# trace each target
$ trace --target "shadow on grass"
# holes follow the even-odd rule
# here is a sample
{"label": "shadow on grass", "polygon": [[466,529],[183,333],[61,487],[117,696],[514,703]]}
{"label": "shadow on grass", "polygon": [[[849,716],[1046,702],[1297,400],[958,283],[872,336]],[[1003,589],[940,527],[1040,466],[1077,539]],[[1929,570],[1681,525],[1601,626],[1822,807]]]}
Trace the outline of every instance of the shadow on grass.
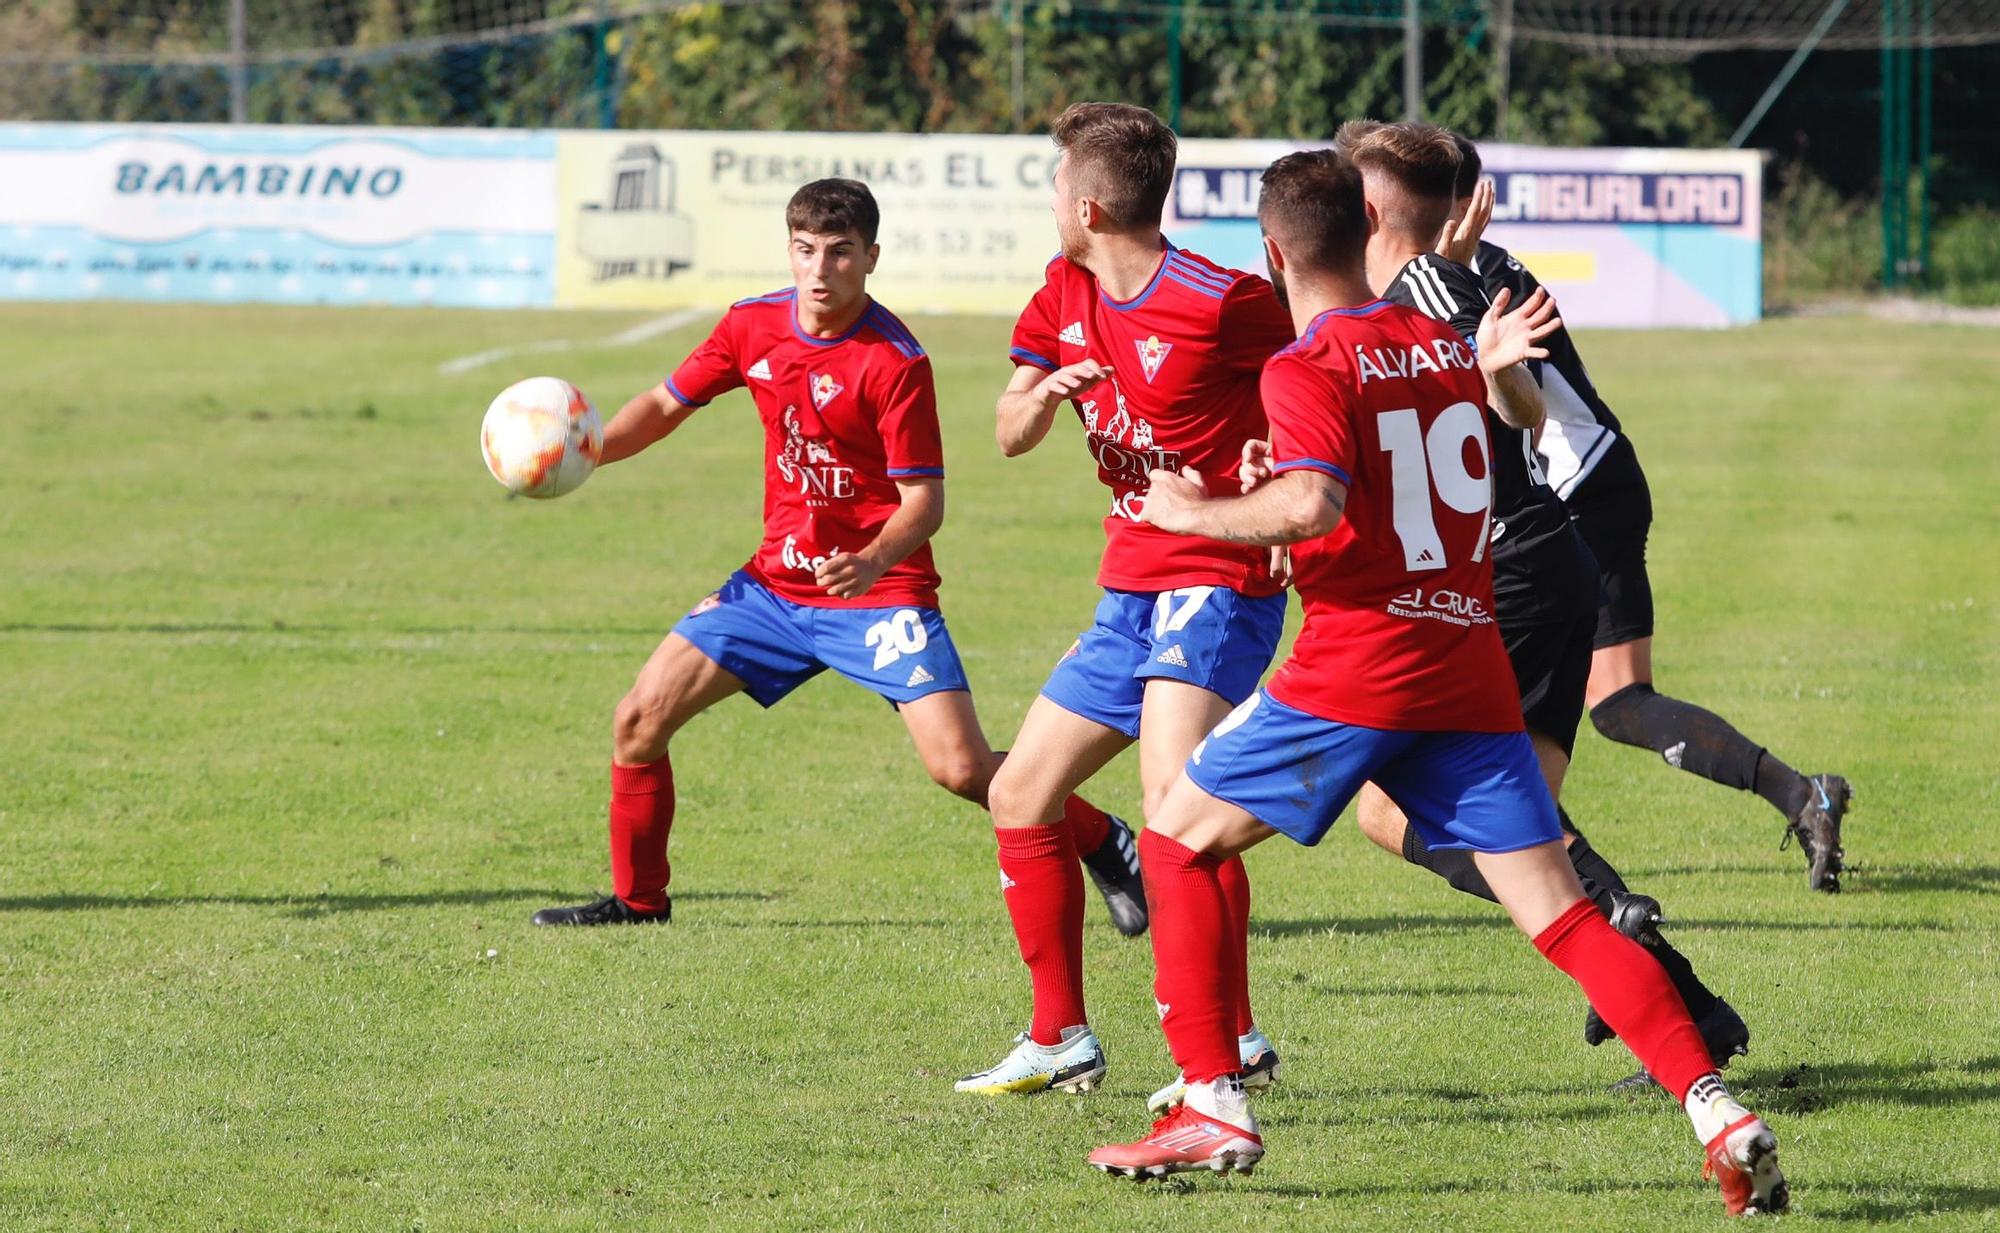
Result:
{"label": "shadow on grass", "polygon": [[[40,896],[0,896],[0,912],[112,911],[139,908],[174,908],[188,906],[239,906],[280,908],[304,916],[439,906],[476,906],[533,901],[549,904],[578,902],[582,897],[574,890],[517,888],[509,889],[421,892],[401,894],[209,894],[127,897],[104,895],[60,894]],[[771,901],[778,896],[763,891],[675,891],[676,902],[715,900]]]}
{"label": "shadow on grass", "polygon": [[[1416,913],[1405,915],[1264,920],[1253,917],[1251,927],[1252,937],[1280,938],[1321,934],[1369,935],[1432,932],[1454,932],[1467,929],[1512,930],[1512,922],[1495,907],[1492,915],[1468,916]],[[1664,926],[1669,938],[1676,927],[1721,931],[1908,933],[1912,932],[1951,933],[1962,931],[1957,926],[1930,921],[1834,921],[1683,918],[1669,914]]]}
{"label": "shadow on grass", "polygon": [[[1823,1182],[1793,1178],[1793,1212],[1821,1220],[1862,1223],[1883,1223],[1931,1214],[1989,1212],[2000,1210],[2000,1187],[1885,1183],[1881,1190],[1899,1192],[1895,1198],[1872,1192],[1867,1182]],[[1326,1200],[1357,1199],[1407,1200],[1415,1189],[1427,1196],[1483,1196],[1498,1191],[1515,1194],[1552,1193],[1587,1195],[1681,1193],[1696,1183],[1583,1181],[1564,1183],[1550,1176],[1531,1183],[1508,1183],[1485,1179],[1474,1181],[1435,1178],[1414,1182],[1321,1186],[1271,1181],[1261,1177],[1231,1182],[1250,1194]],[[1176,1192],[1195,1193],[1197,1184],[1177,1179],[1169,1185]]]}
{"label": "shadow on grass", "polygon": [[1984,1057],[1965,1063],[1922,1061],[1902,1063],[1863,1062],[1807,1063],[1756,1066],[1742,1061],[1730,1071],[1732,1086],[1754,1090],[1759,1111],[1783,1115],[1804,1115],[1849,1102],[1887,1103],[1917,1108],[1953,1107],[1985,1103],[2000,1103],[2000,1081],[1964,1078],[1966,1074],[1990,1074],[2000,1069],[2000,1059]]}
{"label": "shadow on grass", "polygon": [[1794,1208],[1820,1220],[1874,1224],[1892,1222],[1931,1214],[2000,1211],[2000,1186],[1929,1185],[1902,1181],[1882,1184],[1881,1191],[1897,1192],[1895,1198],[1872,1192],[1866,1183],[1849,1181],[1816,1183],[1809,1180],[1794,1186]]}

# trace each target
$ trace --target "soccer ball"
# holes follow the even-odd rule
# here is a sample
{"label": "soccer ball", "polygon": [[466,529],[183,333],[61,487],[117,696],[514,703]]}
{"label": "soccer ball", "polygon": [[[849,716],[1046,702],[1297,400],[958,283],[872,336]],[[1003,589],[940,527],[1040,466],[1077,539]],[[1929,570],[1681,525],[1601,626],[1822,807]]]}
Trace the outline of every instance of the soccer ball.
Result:
{"label": "soccer ball", "polygon": [[599,413],[577,387],[555,377],[534,377],[509,386],[489,405],[481,429],[481,451],[490,472],[512,494],[539,499],[559,497],[579,487],[594,470],[603,447],[603,429]]}

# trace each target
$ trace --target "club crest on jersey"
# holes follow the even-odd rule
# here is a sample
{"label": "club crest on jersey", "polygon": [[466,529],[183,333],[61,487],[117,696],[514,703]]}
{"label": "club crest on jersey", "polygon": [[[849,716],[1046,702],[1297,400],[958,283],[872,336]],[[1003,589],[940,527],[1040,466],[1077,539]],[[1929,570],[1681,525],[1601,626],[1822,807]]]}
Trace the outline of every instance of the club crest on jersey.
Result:
{"label": "club crest on jersey", "polygon": [[809,386],[812,400],[816,409],[824,409],[826,405],[844,389],[830,374],[812,373],[809,377]]}
{"label": "club crest on jersey", "polygon": [[1174,344],[1163,342],[1155,334],[1142,341],[1134,341],[1143,374],[1147,382],[1151,383]]}

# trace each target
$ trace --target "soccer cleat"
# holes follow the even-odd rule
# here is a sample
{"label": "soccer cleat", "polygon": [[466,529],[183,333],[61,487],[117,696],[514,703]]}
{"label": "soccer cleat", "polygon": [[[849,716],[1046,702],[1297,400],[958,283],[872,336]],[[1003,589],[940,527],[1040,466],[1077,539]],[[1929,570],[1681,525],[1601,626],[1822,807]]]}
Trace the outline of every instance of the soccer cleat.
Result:
{"label": "soccer cleat", "polygon": [[[1729,1003],[1718,998],[1713,1007],[1695,1023],[1718,1070],[1725,1068],[1734,1057],[1747,1054],[1750,1035],[1747,1025]],[[1648,1070],[1642,1068],[1635,1073],[1610,1085],[1608,1090],[1613,1093],[1630,1094],[1656,1087],[1657,1082]]]}
{"label": "soccer cleat", "polygon": [[1182,1105],[1156,1121],[1146,1137],[1136,1142],[1104,1146],[1089,1154],[1088,1163],[1108,1174],[1137,1181],[1161,1178],[1178,1173],[1205,1169],[1223,1175],[1233,1170],[1248,1177],[1264,1154],[1263,1144],[1255,1129],[1236,1126],[1208,1116]]}
{"label": "soccer cleat", "polygon": [[[1657,929],[1664,921],[1661,905],[1653,897],[1632,892],[1615,890],[1611,892],[1612,908],[1609,915],[1610,923],[1621,933],[1645,946],[1653,946],[1661,940]],[[1594,1048],[1617,1034],[1601,1018],[1593,1008],[1587,1008],[1584,1036],[1585,1042]]]}
{"label": "soccer cleat", "polygon": [[614,895],[591,903],[568,907],[549,907],[536,912],[530,921],[537,926],[589,926],[623,924],[663,923],[671,920],[671,901],[658,913],[635,910]]}
{"label": "soccer cleat", "polygon": [[1808,861],[1808,884],[1811,889],[1829,893],[1839,893],[1844,854],[1841,844],[1841,824],[1852,802],[1852,789],[1845,777],[1822,773],[1808,778],[1812,793],[1807,803],[1788,824],[1780,843],[1781,851],[1796,837]]}
{"label": "soccer cleat", "polygon": [[955,1091],[994,1095],[1012,1093],[1031,1094],[1053,1089],[1081,1094],[1094,1090],[1107,1069],[1105,1054],[1088,1025],[1065,1029],[1062,1042],[1048,1047],[1034,1042],[1027,1032],[1015,1037],[1016,1046],[998,1065],[955,1082]]}
{"label": "soccer cleat", "polygon": [[1784,1213],[1789,1207],[1789,1187],[1778,1166],[1776,1137],[1760,1119],[1752,1115],[1737,1120],[1705,1145],[1707,1158],[1703,1176],[1718,1181],[1728,1215]]}
{"label": "soccer cleat", "polygon": [[1129,825],[1115,816],[1110,816],[1107,836],[1097,849],[1083,857],[1084,866],[1105,902],[1114,925],[1123,936],[1135,937],[1145,933],[1149,922],[1148,909],[1134,837]]}
{"label": "soccer cleat", "polygon": [[[1263,1090],[1273,1085],[1280,1075],[1281,1063],[1273,1045],[1258,1028],[1253,1026],[1252,1030],[1238,1038],[1239,1056],[1243,1066],[1240,1076],[1243,1087],[1252,1091]],[[1177,1073],[1174,1080],[1152,1094],[1147,1103],[1148,1112],[1157,1118],[1183,1103],[1186,1091],[1184,1075]]]}

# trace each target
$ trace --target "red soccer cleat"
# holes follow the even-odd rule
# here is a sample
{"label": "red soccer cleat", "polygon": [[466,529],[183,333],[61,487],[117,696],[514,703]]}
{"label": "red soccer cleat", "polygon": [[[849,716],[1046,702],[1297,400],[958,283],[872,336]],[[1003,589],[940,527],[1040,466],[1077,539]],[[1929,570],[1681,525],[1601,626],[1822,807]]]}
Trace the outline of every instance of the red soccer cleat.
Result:
{"label": "red soccer cleat", "polygon": [[1087,1163],[1109,1174],[1139,1181],[1165,1177],[1171,1174],[1207,1169],[1222,1175],[1232,1170],[1248,1176],[1265,1153],[1261,1139],[1254,1131],[1212,1118],[1181,1105],[1154,1123],[1148,1136],[1137,1142],[1104,1146],[1091,1153]]}
{"label": "red soccer cleat", "polygon": [[1729,1215],[1783,1213],[1789,1206],[1788,1186],[1778,1166],[1776,1137],[1760,1119],[1751,1114],[1731,1124],[1706,1145],[1707,1160],[1703,1176],[1717,1179]]}

